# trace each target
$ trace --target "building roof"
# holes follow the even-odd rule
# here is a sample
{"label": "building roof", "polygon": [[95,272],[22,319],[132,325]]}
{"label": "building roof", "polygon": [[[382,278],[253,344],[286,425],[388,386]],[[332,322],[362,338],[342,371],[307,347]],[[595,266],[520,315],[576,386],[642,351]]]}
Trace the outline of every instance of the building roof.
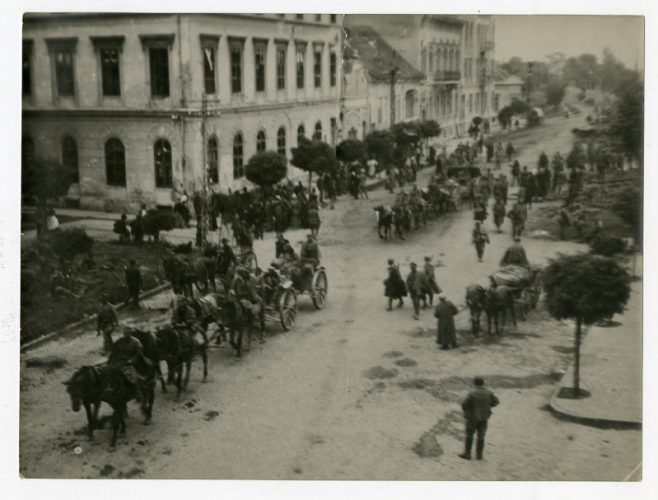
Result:
{"label": "building roof", "polygon": [[522,85],[524,84],[523,80],[519,77],[508,72],[502,69],[499,65],[495,65],[494,72],[494,76],[495,84],[512,85]]}
{"label": "building roof", "polygon": [[398,68],[397,80],[414,81],[424,80],[425,75],[405,59],[374,30],[367,26],[353,26],[345,29],[346,36],[344,45],[343,58],[347,60],[352,59],[359,59],[367,72],[370,82],[390,82],[392,69]]}

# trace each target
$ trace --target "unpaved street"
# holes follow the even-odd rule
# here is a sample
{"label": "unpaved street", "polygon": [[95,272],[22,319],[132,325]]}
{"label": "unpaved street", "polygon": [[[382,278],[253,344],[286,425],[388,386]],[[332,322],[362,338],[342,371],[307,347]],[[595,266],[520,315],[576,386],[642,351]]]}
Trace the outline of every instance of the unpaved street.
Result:
{"label": "unpaved street", "polygon": [[[252,350],[240,361],[227,346],[211,351],[209,383],[201,384],[200,363],[195,363],[189,389],[178,401],[172,393],[157,393],[153,424],[143,427],[136,404],[131,406],[127,434],[112,451],[107,430],[97,431],[94,442],[86,440],[84,412],[73,413],[62,383],[80,366],[100,361],[100,341],[93,332],[76,339],[51,343],[27,353],[24,358],[49,355],[65,356],[68,365],[51,371],[21,366],[20,472],[26,477],[88,478],[109,477],[239,479],[620,480],[640,461],[641,431],[605,430],[559,420],[547,410],[548,399],[572,356],[573,330],[571,323],[558,323],[539,310],[515,328],[509,327],[500,338],[473,337],[468,331],[466,311],[457,316],[460,348],[441,352],[435,342],[435,322],[430,309],[422,311],[420,321],[414,321],[408,299],[404,308],[386,312],[382,281],[386,276],[386,258],[395,258],[405,275],[412,260],[422,265],[423,255],[433,255],[439,284],[455,304],[463,307],[465,286],[474,282],[485,283],[511,240],[507,223],[502,234],[494,234],[490,218],[486,223],[492,239],[480,264],[470,243],[472,215],[468,208],[435,221],[403,242],[383,242],[377,237],[373,207],[392,198],[380,189],[366,201],[341,200],[334,211],[324,210],[319,242],[329,279],[329,295],[325,310],[315,311],[308,296],[302,296],[295,329],[286,333],[272,322],[266,344],[254,343]],[[484,462],[465,462],[456,456],[462,451],[463,423],[459,403],[468,392],[473,375],[482,375],[501,401],[490,422]],[[559,147],[565,154],[570,146],[570,129],[585,119],[581,116],[567,120],[557,118],[540,129],[524,133],[515,146],[521,149],[521,163],[533,168],[542,149],[551,155]],[[576,252],[577,244],[527,239],[523,241],[531,261],[539,264],[559,251]],[[153,308],[129,320],[149,326],[168,319]],[[275,252],[271,233],[257,247],[260,263],[270,262]],[[165,306],[171,295],[165,293],[146,302],[151,307]],[[287,234],[295,242],[304,238],[303,230]]]}

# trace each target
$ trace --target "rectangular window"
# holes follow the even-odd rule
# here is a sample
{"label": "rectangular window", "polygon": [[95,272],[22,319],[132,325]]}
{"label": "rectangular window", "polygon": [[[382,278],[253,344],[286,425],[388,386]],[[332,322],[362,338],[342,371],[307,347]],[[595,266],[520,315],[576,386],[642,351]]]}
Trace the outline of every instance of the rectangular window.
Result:
{"label": "rectangular window", "polygon": [[315,21],[317,22],[321,22],[322,18],[322,14],[316,14],[315,17]]}
{"label": "rectangular window", "polygon": [[121,96],[120,86],[119,49],[107,49],[100,50],[102,81],[102,91],[104,96]]}
{"label": "rectangular window", "polygon": [[204,82],[204,87],[205,93],[211,95],[216,94],[216,51],[214,47],[206,46],[203,49],[203,60]]}
{"label": "rectangular window", "polygon": [[335,52],[331,52],[330,57],[330,83],[331,87],[335,87],[336,86],[337,78],[337,56]]}
{"label": "rectangular window", "polygon": [[285,89],[286,71],[286,46],[278,46],[276,53],[276,61],[277,83],[277,90]]}
{"label": "rectangular window", "polygon": [[335,14],[330,14],[330,22],[333,24],[335,24],[337,20],[337,15]]}
{"label": "rectangular window", "polygon": [[304,15],[302,14],[296,14],[296,19],[301,20],[305,19],[304,18]]}
{"label": "rectangular window", "polygon": [[169,74],[169,49],[165,47],[151,47],[149,51],[150,77],[151,91],[151,96],[159,98],[167,97],[170,95]]}
{"label": "rectangular window", "polygon": [[242,92],[242,48],[237,46],[232,46],[230,51],[231,59],[231,87],[232,93],[238,93]]}
{"label": "rectangular window", "polygon": [[31,57],[32,43],[23,42],[22,63],[22,94],[25,96],[31,96],[31,90],[32,86],[31,82],[32,80],[31,69]]}
{"label": "rectangular window", "polygon": [[54,53],[55,59],[55,67],[57,94],[60,96],[75,96],[74,71],[74,51],[68,48],[57,48]]}
{"label": "rectangular window", "polygon": [[322,83],[322,54],[321,49],[317,48],[314,52],[314,84],[315,88],[320,88]]}
{"label": "rectangular window", "polygon": [[255,67],[256,91],[261,92],[265,91],[265,71],[266,65],[265,61],[266,53],[266,46],[257,46],[255,50]]}
{"label": "rectangular window", "polygon": [[305,63],[305,46],[298,46],[296,49],[296,71],[297,89],[304,89]]}

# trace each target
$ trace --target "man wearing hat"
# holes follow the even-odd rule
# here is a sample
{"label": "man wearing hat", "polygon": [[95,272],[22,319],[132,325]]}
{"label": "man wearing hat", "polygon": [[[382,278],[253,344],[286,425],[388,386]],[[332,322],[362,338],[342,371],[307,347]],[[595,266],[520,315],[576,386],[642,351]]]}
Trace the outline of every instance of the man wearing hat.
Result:
{"label": "man wearing hat", "polygon": [[438,319],[437,332],[437,344],[441,345],[441,350],[447,350],[452,347],[457,348],[456,333],[455,329],[454,316],[459,312],[457,308],[452,302],[448,300],[445,294],[441,293],[439,296],[439,302],[435,308],[434,315]]}
{"label": "man wearing hat", "polygon": [[500,262],[501,266],[511,265],[515,265],[525,267],[529,267],[529,261],[528,261],[524,247],[521,244],[521,239],[518,235],[515,239],[515,243],[508,247],[503,257]]}
{"label": "man wearing hat", "polygon": [[429,297],[429,305],[433,306],[433,296],[437,293],[441,293],[441,290],[437,283],[435,275],[435,270],[433,265],[431,256],[424,256],[425,263],[423,269],[424,286],[423,291],[423,299],[426,307],[427,305],[426,297]]}
{"label": "man wearing hat", "polygon": [[482,226],[480,221],[475,221],[475,225],[472,234],[472,244],[474,244],[476,249],[478,260],[480,262],[482,262],[483,255],[484,253],[485,245],[489,243],[489,239],[488,235],[486,231]]}
{"label": "man wearing hat", "polygon": [[388,304],[387,311],[392,311],[392,304],[393,300],[399,299],[398,308],[403,306],[403,299],[407,294],[405,283],[400,274],[398,266],[395,263],[393,259],[388,259],[388,276],[386,280],[384,280],[385,292],[385,296],[388,297]]}
{"label": "man wearing hat", "polygon": [[412,300],[414,309],[414,319],[419,320],[419,305],[420,301],[423,296],[423,276],[417,272],[417,265],[413,262],[409,264],[411,270],[407,277],[406,282],[407,289]]}
{"label": "man wearing hat", "polygon": [[473,437],[477,432],[476,457],[477,461],[483,459],[483,452],[488,421],[491,415],[491,409],[499,404],[499,400],[492,391],[484,387],[484,380],[480,377],[474,377],[474,383],[475,389],[471,391],[461,404],[466,422],[465,452],[458,457],[468,460],[471,460],[471,452],[473,441]]}
{"label": "man wearing hat", "polygon": [[221,250],[218,258],[216,270],[219,277],[224,280],[226,279],[229,268],[233,265],[237,265],[237,259],[231,247],[227,238],[222,238],[222,245],[220,249]]}
{"label": "man wearing hat", "polygon": [[101,300],[101,307],[97,316],[97,336],[103,335],[103,350],[107,355],[111,352],[113,345],[112,333],[119,324],[116,314],[107,297],[103,296]]}

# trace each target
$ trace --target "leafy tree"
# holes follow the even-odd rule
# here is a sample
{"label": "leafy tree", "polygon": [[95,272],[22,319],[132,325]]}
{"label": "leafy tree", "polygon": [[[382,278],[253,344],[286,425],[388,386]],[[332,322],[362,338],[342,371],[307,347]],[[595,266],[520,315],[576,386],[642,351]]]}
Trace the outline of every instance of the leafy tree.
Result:
{"label": "leafy tree", "polygon": [[528,112],[526,117],[527,119],[527,123],[528,127],[533,127],[537,126],[541,123],[541,119],[538,112],[534,109],[533,109]]}
{"label": "leafy tree", "polygon": [[612,209],[621,219],[632,227],[635,241],[638,246],[642,247],[643,231],[642,225],[643,219],[643,193],[641,187],[629,187],[619,192],[616,199],[612,205]]}
{"label": "leafy tree", "polygon": [[565,95],[566,91],[566,86],[564,83],[557,81],[551,83],[546,87],[545,91],[547,104],[556,108],[560,105]]}
{"label": "leafy tree", "polygon": [[177,220],[176,215],[171,211],[163,210],[149,209],[143,220],[143,230],[145,235],[152,236],[155,242],[159,242],[159,233],[162,231],[169,231],[177,227]]}
{"label": "leafy tree", "polygon": [[617,254],[623,253],[625,249],[625,243],[623,239],[599,234],[590,243],[590,253],[607,257],[611,257]]}
{"label": "leafy tree", "polygon": [[[60,162],[48,159],[24,159],[22,166],[22,181],[21,186],[23,196],[29,199],[34,199],[37,209],[36,217],[40,226],[46,228],[47,209],[46,209],[48,201],[62,196],[67,194],[72,182],[71,172],[69,168]],[[44,231],[38,231],[38,236],[41,240],[44,235]]]}
{"label": "leafy tree", "polygon": [[568,58],[565,63],[563,70],[564,78],[566,82],[572,82],[582,90],[593,88],[598,78],[599,68],[598,62],[596,56],[589,54],[581,54],[580,56]]}
{"label": "leafy tree", "polygon": [[403,162],[416,148],[422,137],[420,122],[416,121],[401,123],[394,124],[391,128],[391,133],[393,134],[395,141],[395,158],[398,163]]}
{"label": "leafy tree", "polygon": [[512,118],[514,116],[514,112],[510,106],[505,106],[499,110],[498,115],[498,120],[502,128],[504,129],[508,128],[511,124]]}
{"label": "leafy tree", "polygon": [[424,120],[419,123],[419,127],[422,138],[427,139],[439,136],[441,132],[441,127],[437,121],[433,120]]}
{"label": "leafy tree", "polygon": [[522,100],[518,99],[514,99],[510,105],[510,108],[513,114],[521,115],[528,112],[531,108],[529,104]]}
{"label": "leafy tree", "polygon": [[635,159],[642,165],[643,163],[643,144],[644,100],[644,90],[641,82],[637,81],[626,85],[619,95],[608,131],[612,139],[619,142],[621,150],[627,155]]}
{"label": "leafy tree", "polygon": [[287,165],[286,158],[282,155],[273,151],[266,151],[257,153],[250,158],[245,168],[245,176],[251,182],[261,187],[269,188],[283,179],[287,173]]}
{"label": "leafy tree", "polygon": [[337,166],[335,151],[330,145],[320,141],[311,141],[305,138],[300,138],[300,142],[297,148],[292,148],[292,155],[291,164],[309,173],[309,188],[312,182],[312,174],[335,173]]}
{"label": "leafy tree", "polygon": [[356,139],[347,139],[338,144],[336,150],[336,157],[340,160],[349,163],[356,161],[361,162],[365,161],[366,155],[366,145],[363,141]]}
{"label": "leafy tree", "polygon": [[483,121],[482,117],[478,116],[475,116],[472,120],[472,124],[477,127],[479,127],[483,122]]}
{"label": "leafy tree", "polygon": [[378,131],[374,131],[367,135],[364,142],[367,152],[376,159],[380,168],[384,168],[393,162],[395,150],[395,139],[392,133],[387,130],[380,130]]}
{"label": "leafy tree", "polygon": [[55,255],[66,262],[71,263],[77,255],[88,253],[93,247],[94,241],[83,229],[77,228],[62,229],[49,233],[47,240],[47,244]]}
{"label": "leafy tree", "polygon": [[577,254],[575,255],[563,255],[551,260],[543,273],[543,282],[546,295],[546,304],[548,312],[555,318],[559,320],[567,318],[574,320],[576,324],[575,335],[575,358],[573,392],[576,397],[581,396],[580,383],[580,354],[583,325],[590,325],[598,321],[608,319],[616,313],[622,313],[630,295],[630,277],[625,269],[612,258],[589,254]]}

